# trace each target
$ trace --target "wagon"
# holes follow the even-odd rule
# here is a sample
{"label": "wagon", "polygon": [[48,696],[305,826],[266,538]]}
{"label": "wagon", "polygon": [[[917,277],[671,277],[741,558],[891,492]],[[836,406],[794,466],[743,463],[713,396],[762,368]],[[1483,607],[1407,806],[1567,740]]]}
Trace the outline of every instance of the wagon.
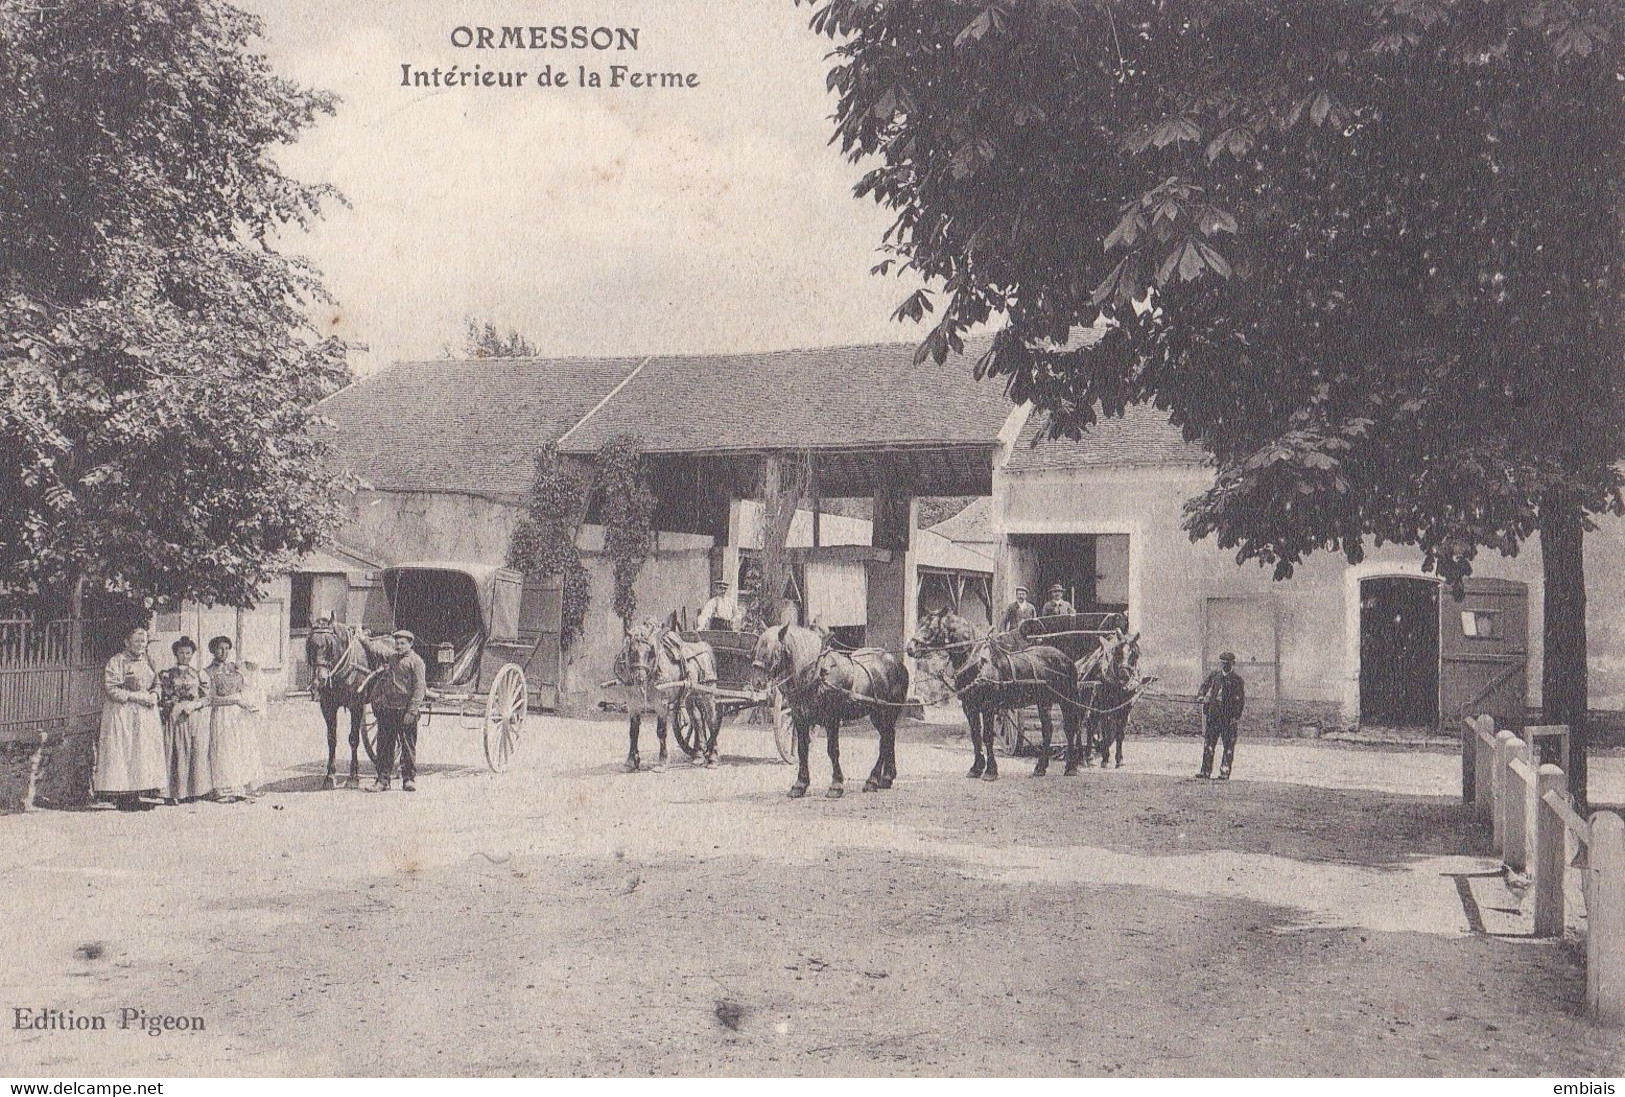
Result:
{"label": "wagon", "polygon": [[[1095,650],[1098,637],[1108,634],[1104,623],[1115,614],[1106,611],[1036,618],[1026,622],[1020,628],[1021,635],[1030,643],[1052,645],[1076,662]],[[1026,708],[1001,709],[998,718],[999,741],[1009,756],[1018,756],[1027,744],[1027,733],[1038,729],[1037,713]],[[1064,741],[1060,746],[1064,751]]]}
{"label": "wagon", "polygon": [[[544,669],[556,660],[557,633],[543,624],[549,604],[556,612],[557,589],[528,582],[517,572],[495,566],[448,562],[404,563],[381,570],[382,590],[387,601],[389,630],[406,629],[415,634],[414,649],[425,663],[427,686],[421,724],[427,728],[435,717],[455,718],[466,732],[481,731],[486,762],[493,771],[505,770],[517,746],[536,692],[527,680],[527,668]],[[375,758],[376,721],[369,708],[362,739],[369,758]],[[525,618],[534,618],[534,628],[521,629],[522,600]]]}
{"label": "wagon", "polygon": [[[708,690],[715,699],[719,722],[745,712],[766,708],[771,718],[776,749],[783,763],[792,763],[797,759],[793,730],[786,705],[775,688],[763,691],[753,688],[756,674],[752,661],[758,635],[754,633],[706,630],[681,633],[684,640],[704,642],[710,645],[715,657],[717,684]],[[698,752],[698,746],[684,741],[685,729],[679,728],[676,733],[679,746],[692,756]],[[691,728],[686,731],[691,739],[698,734]]]}

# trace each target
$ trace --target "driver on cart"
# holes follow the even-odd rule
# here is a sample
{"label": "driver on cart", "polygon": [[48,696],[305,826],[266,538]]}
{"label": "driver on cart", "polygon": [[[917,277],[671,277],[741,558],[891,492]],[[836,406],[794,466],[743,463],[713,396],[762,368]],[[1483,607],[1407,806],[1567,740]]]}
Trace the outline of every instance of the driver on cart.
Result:
{"label": "driver on cart", "polygon": [[370,791],[380,792],[389,790],[398,745],[400,754],[401,790],[415,792],[415,760],[418,718],[425,699],[426,666],[413,649],[415,637],[410,630],[401,629],[394,632],[388,642],[363,637],[362,642],[369,653],[384,663],[369,701],[377,719],[377,777]]}
{"label": "driver on cart", "polygon": [[712,583],[712,596],[704,605],[696,621],[696,629],[700,631],[737,631],[741,620],[737,598],[731,591],[726,579],[718,579]]}

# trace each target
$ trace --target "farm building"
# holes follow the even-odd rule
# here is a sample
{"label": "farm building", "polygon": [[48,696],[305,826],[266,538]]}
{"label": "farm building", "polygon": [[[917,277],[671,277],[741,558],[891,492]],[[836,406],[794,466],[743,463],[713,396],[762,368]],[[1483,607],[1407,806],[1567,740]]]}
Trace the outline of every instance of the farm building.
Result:
{"label": "farm building", "polygon": [[[553,442],[566,454],[586,462],[613,437],[633,434],[649,456],[657,500],[655,550],[636,583],[640,612],[697,614],[715,579],[726,579],[748,602],[759,576],[763,525],[759,489],[764,464],[791,453],[813,472],[787,535],[792,600],[800,617],[827,625],[852,640],[901,646],[920,607],[952,606],[983,622],[992,616],[993,556],[915,527],[916,495],[986,495],[1010,407],[996,387],[969,385],[963,362],[936,372],[914,369],[910,346],[891,345],[743,355],[576,360],[501,359],[397,364],[336,394],[323,404],[345,464],[364,481],[338,539],[350,556],[384,565],[414,558],[504,564],[541,446]],[[577,539],[594,591],[583,638],[569,652],[558,683],[574,704],[590,704],[620,645],[621,623],[610,608],[611,564],[603,552],[603,532],[589,513]],[[826,512],[826,499],[865,498],[874,520]]]}
{"label": "farm building", "polygon": [[[326,402],[348,464],[367,482],[339,539],[354,557],[382,564],[421,557],[501,564],[532,475],[534,453],[547,441],[584,462],[617,435],[635,435],[649,459],[658,500],[656,551],[638,580],[638,604],[652,615],[699,609],[713,579],[725,578],[748,599],[760,572],[763,469],[800,463],[803,490],[787,541],[796,612],[862,642],[899,647],[920,613],[951,605],[980,622],[994,619],[1018,582],[1037,591],[1059,581],[1078,610],[1122,610],[1142,636],[1145,664],[1163,694],[1191,695],[1221,650],[1235,650],[1251,691],[1250,730],[1282,732],[1366,724],[1432,726],[1471,706],[1517,720],[1539,697],[1541,606],[1538,544],[1512,559],[1484,555],[1460,604],[1421,571],[1419,554],[1397,546],[1375,549],[1356,567],[1331,554],[1313,557],[1285,583],[1183,533],[1181,508],[1212,476],[1203,453],[1149,407],[1097,424],[1079,442],[1042,440],[1042,417],[1010,407],[998,385],[973,381],[967,356],[941,367],[914,367],[912,345],[898,344],[748,354],[564,360],[496,360],[402,363],[360,382]],[[1613,579],[1625,557],[1625,525],[1606,518],[1587,539],[1593,708],[1625,707],[1625,601]],[[618,648],[620,624],[608,607],[612,582],[599,528],[588,522],[578,540],[594,584],[586,635],[562,668],[565,691],[586,700]],[[934,495],[979,496],[969,508],[930,531],[917,530],[914,499]],[[836,498],[863,498],[872,521],[825,513]]]}

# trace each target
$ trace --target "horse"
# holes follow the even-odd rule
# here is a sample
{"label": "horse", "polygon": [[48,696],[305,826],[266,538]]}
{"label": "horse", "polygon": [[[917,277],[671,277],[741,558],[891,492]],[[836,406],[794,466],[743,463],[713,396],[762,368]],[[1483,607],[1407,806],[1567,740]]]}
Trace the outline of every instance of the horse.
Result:
{"label": "horse", "polygon": [[972,623],[945,608],[925,617],[920,623],[918,633],[905,647],[906,655],[918,661],[928,661],[932,655],[944,655],[950,673],[944,677],[937,669],[930,672],[940,677],[954,690],[965,714],[974,751],[974,762],[966,778],[992,781],[998,779],[998,768],[993,746],[997,709],[995,691],[974,686],[960,691],[957,680],[970,661],[974,650],[986,642],[979,639]]}
{"label": "horse", "polygon": [[844,795],[844,781],[839,758],[839,734],[842,721],[868,716],[880,734],[878,757],[863,787],[865,792],[890,789],[896,777],[895,743],[896,725],[906,701],[909,685],[909,671],[895,654],[874,649],[845,652],[828,648],[824,634],[798,625],[781,625],[762,632],[753,650],[752,667],[776,682],[787,705],[796,736],[799,763],[798,776],[789,791],[790,798],[804,797],[809,785],[809,753],[812,726],[825,727],[833,777],[825,797],[833,799]]}
{"label": "horse", "polygon": [[1133,704],[1139,692],[1154,679],[1140,679],[1138,671],[1139,648],[1138,633],[1126,635],[1120,634],[1101,636],[1099,648],[1076,663],[1076,691],[1087,707],[1088,755],[1098,746],[1101,768],[1106,768],[1111,749],[1115,745],[1115,767],[1121,769],[1123,740]]}
{"label": "horse", "polygon": [[720,721],[713,696],[694,686],[716,682],[714,654],[708,644],[684,642],[672,627],[646,621],[625,633],[621,655],[617,662],[617,681],[633,690],[641,703],[629,704],[629,753],[622,767],[625,772],[636,772],[640,767],[639,743],[642,719],[646,714],[655,716],[660,764],[667,762],[667,729],[686,717],[697,730],[695,738],[705,765],[715,764]]}
{"label": "horse", "polygon": [[320,705],[327,731],[328,759],[322,789],[336,789],[337,716],[340,709],[348,709],[350,716],[351,765],[344,787],[358,789],[360,780],[358,753],[371,687],[380,668],[356,632],[329,616],[314,621],[306,638],[306,661],[312,671],[311,692]]}
{"label": "horse", "polygon": [[[1043,737],[1032,777],[1047,775],[1053,737],[1052,705],[1060,705],[1066,747],[1063,775],[1077,775],[1079,762],[1087,760],[1087,751],[1081,742],[1083,707],[1078,704],[1075,691],[1077,669],[1068,655],[1049,645],[1012,646],[990,637],[973,649],[965,665],[955,676],[955,689],[981,703],[984,696],[994,711],[1030,706],[1037,707]],[[988,720],[985,746],[987,757],[992,758],[992,724]]]}

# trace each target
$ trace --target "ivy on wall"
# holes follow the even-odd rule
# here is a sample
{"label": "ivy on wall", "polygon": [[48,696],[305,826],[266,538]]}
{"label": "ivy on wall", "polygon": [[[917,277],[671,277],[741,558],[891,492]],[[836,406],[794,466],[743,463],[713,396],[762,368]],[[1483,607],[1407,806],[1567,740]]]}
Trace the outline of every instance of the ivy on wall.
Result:
{"label": "ivy on wall", "polygon": [[641,444],[635,436],[624,434],[609,440],[599,451],[596,462],[596,487],[604,528],[604,550],[612,561],[615,587],[612,606],[626,627],[631,627],[637,607],[635,581],[653,548],[652,522],[655,508],[655,498],[643,473]]}
{"label": "ivy on wall", "polygon": [[559,455],[556,446],[549,444],[538,451],[534,481],[511,540],[508,555],[508,565],[528,575],[557,575],[561,583],[560,650],[567,650],[581,634],[590,600],[590,579],[575,542],[585,517],[589,483],[586,474]]}

